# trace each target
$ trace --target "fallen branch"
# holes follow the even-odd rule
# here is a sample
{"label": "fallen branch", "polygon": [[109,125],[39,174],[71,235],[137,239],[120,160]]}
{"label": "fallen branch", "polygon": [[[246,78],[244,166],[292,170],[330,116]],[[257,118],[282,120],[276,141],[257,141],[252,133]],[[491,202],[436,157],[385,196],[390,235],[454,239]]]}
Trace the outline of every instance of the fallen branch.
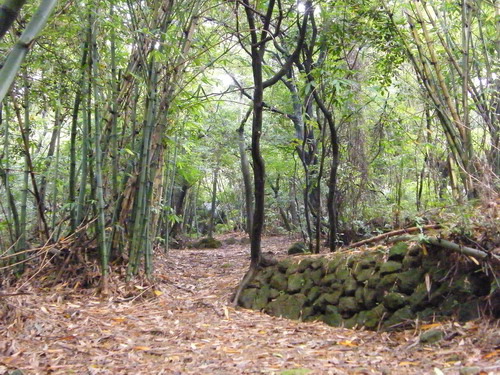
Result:
{"label": "fallen branch", "polygon": [[432,224],[419,227],[414,227],[396,230],[378,235],[374,237],[357,242],[346,247],[344,250],[356,248],[367,244],[384,240],[390,237],[397,236],[403,234],[407,234],[433,229],[437,229],[441,228],[441,224]]}
{"label": "fallen branch", "polygon": [[413,241],[421,243],[425,243],[440,247],[449,250],[475,258],[481,260],[492,259],[500,263],[500,257],[492,253],[487,252],[477,249],[472,248],[455,243],[450,241],[435,237],[422,237],[414,235],[405,235],[393,238],[392,238],[387,242],[390,243],[405,241]]}

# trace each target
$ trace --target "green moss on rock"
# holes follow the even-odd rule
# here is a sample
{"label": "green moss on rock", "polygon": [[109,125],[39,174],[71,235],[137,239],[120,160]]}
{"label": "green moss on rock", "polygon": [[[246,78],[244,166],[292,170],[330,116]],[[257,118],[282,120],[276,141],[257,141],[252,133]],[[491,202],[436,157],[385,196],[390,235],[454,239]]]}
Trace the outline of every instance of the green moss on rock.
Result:
{"label": "green moss on rock", "polygon": [[389,260],[381,265],[380,270],[380,274],[383,276],[387,274],[391,274],[400,271],[402,267],[402,265],[400,262],[392,261]]}
{"label": "green moss on rock", "polygon": [[339,299],[338,307],[339,311],[343,314],[349,314],[354,313],[359,311],[359,306],[354,297],[343,297]]}
{"label": "green moss on rock", "polygon": [[420,268],[415,268],[417,269],[413,269],[399,273],[397,277],[398,281],[398,286],[400,291],[409,294],[413,292],[419,283],[423,282],[424,270]]}
{"label": "green moss on rock", "polygon": [[309,291],[307,294],[307,299],[309,303],[313,303],[321,294],[321,288],[318,286],[313,286]]}
{"label": "green moss on rock", "polygon": [[331,305],[337,305],[342,294],[342,292],[340,291],[335,291],[331,293],[327,293],[323,294],[323,297],[326,302]]}
{"label": "green moss on rock", "polygon": [[242,291],[242,292],[239,298],[239,304],[245,308],[250,309],[252,308],[257,294],[257,289],[253,288],[247,288]]}
{"label": "green moss on rock", "polygon": [[386,308],[393,311],[401,308],[407,304],[408,302],[408,296],[405,295],[401,293],[392,292],[385,295],[383,303]]}
{"label": "green moss on rock", "polygon": [[285,274],[284,274],[280,272],[277,272],[271,277],[270,282],[271,287],[280,291],[284,291],[287,289],[288,283],[288,279]]}
{"label": "green moss on rock", "polygon": [[299,254],[304,254],[309,252],[305,243],[303,242],[297,242],[293,244],[292,245],[288,250],[288,254],[290,255]]}
{"label": "green moss on rock", "polygon": [[270,302],[264,310],[271,315],[276,316],[280,316],[292,319],[299,319],[302,314],[302,310],[307,300],[305,295],[301,294],[287,295],[285,294],[280,296],[275,300]]}
{"label": "green moss on rock", "polygon": [[288,278],[287,287],[287,291],[292,293],[299,292],[305,284],[306,280],[303,274],[297,273],[293,274],[291,274]]}
{"label": "green moss on rock", "polygon": [[192,246],[198,249],[216,249],[221,247],[222,245],[221,241],[211,237],[206,237],[208,238],[202,238]]}
{"label": "green moss on rock", "polygon": [[405,242],[400,242],[391,247],[389,251],[389,255],[388,259],[392,261],[398,261],[398,262],[402,261],[406,254],[407,254],[409,247],[407,243]]}
{"label": "green moss on rock", "polygon": [[358,286],[357,281],[352,277],[350,277],[346,279],[344,283],[344,294],[347,296],[353,296],[355,293]]}
{"label": "green moss on rock", "polygon": [[394,312],[391,317],[384,322],[383,327],[388,328],[393,328],[402,324],[406,324],[415,319],[415,315],[414,314],[409,306],[406,306]]}
{"label": "green moss on rock", "polygon": [[379,304],[379,305],[366,312],[364,316],[365,321],[364,322],[364,326],[370,329],[374,329],[378,327],[382,319],[386,316],[387,312],[386,308],[382,305],[384,304]]}

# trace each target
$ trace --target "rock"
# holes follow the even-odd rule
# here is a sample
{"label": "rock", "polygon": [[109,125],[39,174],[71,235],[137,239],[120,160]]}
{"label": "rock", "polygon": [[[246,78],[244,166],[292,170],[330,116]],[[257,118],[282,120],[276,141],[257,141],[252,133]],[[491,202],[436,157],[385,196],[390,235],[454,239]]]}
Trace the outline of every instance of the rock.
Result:
{"label": "rock", "polygon": [[370,287],[371,288],[376,288],[378,285],[381,279],[379,274],[377,273],[375,273],[369,278],[366,284],[366,286]]}
{"label": "rock", "polygon": [[367,317],[368,311],[360,311],[357,315],[357,326],[360,327],[365,326],[366,321]]}
{"label": "rock", "polygon": [[428,294],[425,282],[423,282],[416,287],[415,290],[409,298],[409,303],[412,307],[413,309],[417,309],[422,306],[423,303],[428,300]]}
{"label": "rock", "polygon": [[397,278],[398,274],[388,274],[384,276],[383,276],[379,283],[378,282],[377,289],[378,289],[390,291],[394,287],[397,280]]}
{"label": "rock", "polygon": [[402,272],[397,275],[399,291],[410,294],[414,291],[418,284],[423,281],[424,270],[420,268],[415,268],[417,269],[413,269],[403,272]]}
{"label": "rock", "polygon": [[300,293],[304,294],[306,295],[309,291],[314,285],[314,284],[312,280],[304,276],[305,282],[300,291]]}
{"label": "rock", "polygon": [[405,295],[400,293],[392,292],[387,294],[384,298],[384,302],[383,302],[385,307],[392,311],[397,310],[401,308],[408,303],[408,296]]}
{"label": "rock", "polygon": [[270,298],[270,291],[271,289],[269,285],[264,285],[262,288],[258,289],[252,307],[252,309],[260,311],[266,307]]}
{"label": "rock", "polygon": [[321,295],[321,291],[320,287],[316,286],[313,286],[309,291],[307,294],[307,299],[309,303],[311,303],[315,301]]}
{"label": "rock", "polygon": [[344,319],[344,327],[348,329],[352,329],[356,327],[358,324],[358,314],[354,314],[353,316],[347,319]]}
{"label": "rock", "polygon": [[478,301],[468,301],[470,302],[461,304],[458,310],[457,315],[458,319],[460,322],[464,322],[472,320],[474,320],[480,317],[480,307]]}
{"label": "rock", "polygon": [[287,269],[286,268],[285,274],[288,275],[289,275],[300,272],[299,270],[300,268],[298,263],[291,263]]}
{"label": "rock", "polygon": [[323,285],[327,286],[332,284],[332,283],[337,281],[337,278],[335,274],[327,274],[321,281],[321,285]]}
{"label": "rock", "polygon": [[383,305],[384,304],[379,304],[379,305],[372,309],[368,311],[364,315],[365,323],[364,321],[364,326],[370,329],[374,329],[378,327],[380,322],[384,318],[387,313],[387,311]]}
{"label": "rock", "polygon": [[339,299],[338,307],[339,311],[344,314],[354,313],[359,311],[359,306],[356,301],[357,300],[353,297],[343,297]]}
{"label": "rock", "polygon": [[349,277],[349,278],[345,280],[344,285],[344,294],[347,296],[353,296],[358,286],[357,282],[353,277]]}
{"label": "rock", "polygon": [[304,275],[299,273],[296,273],[289,276],[288,279],[287,287],[287,291],[293,293],[298,292],[301,290],[305,283],[305,279]]}
{"label": "rock", "polygon": [[313,262],[313,260],[308,258],[304,258],[306,259],[301,259],[298,264],[298,272],[303,272],[310,267]]}
{"label": "rock", "polygon": [[302,314],[300,318],[303,321],[307,320],[309,317],[313,316],[314,312],[313,308],[311,306],[307,306],[302,309]]}
{"label": "rock", "polygon": [[409,269],[416,268],[420,266],[421,266],[421,256],[413,256],[408,253],[403,260],[402,264],[404,269]]}
{"label": "rock", "polygon": [[375,270],[371,268],[367,268],[369,269],[361,269],[354,273],[354,276],[358,282],[364,282],[368,280],[375,274]]}
{"label": "rock", "polygon": [[299,319],[302,314],[302,310],[307,299],[303,294],[287,295],[285,294],[280,296],[275,300],[270,302],[264,310],[271,315],[276,316],[280,316],[292,319]]}
{"label": "rock", "polygon": [[313,302],[312,307],[313,307],[315,312],[322,313],[326,312],[325,311],[325,309],[328,304],[328,303],[325,299],[325,298],[324,294],[322,294]]}
{"label": "rock", "polygon": [[310,271],[309,277],[312,282],[316,285],[320,285],[321,284],[321,280],[323,276],[323,272],[321,268],[319,269],[317,269],[311,272]]}
{"label": "rock", "polygon": [[239,302],[240,306],[245,307],[243,308],[251,309],[254,303],[256,295],[257,295],[257,289],[253,288],[245,288],[241,293],[239,298]]}
{"label": "rock", "polygon": [[380,268],[380,275],[385,276],[383,275],[390,274],[397,272],[402,269],[402,264],[399,262],[392,261],[388,261],[384,263],[383,263]]}
{"label": "rock", "polygon": [[364,269],[371,268],[376,264],[377,260],[374,256],[370,255],[368,255],[358,262],[358,268],[360,269]]}
{"label": "rock", "polygon": [[[459,375],[478,375],[482,373],[482,371],[481,367],[476,367],[472,366],[474,367],[463,367],[459,369]],[[485,371],[484,373],[486,373]]]}
{"label": "rock", "polygon": [[333,305],[337,305],[342,294],[343,293],[339,291],[335,291],[335,292],[323,294],[324,300],[329,304]]}
{"label": "rock", "polygon": [[288,285],[288,281],[287,276],[279,272],[277,272],[271,277],[270,282],[271,287],[280,291],[284,291],[286,290]]}
{"label": "rock", "polygon": [[344,281],[351,276],[350,273],[350,269],[346,268],[338,268],[335,272],[336,279],[340,281]]}
{"label": "rock", "polygon": [[303,242],[295,242],[288,250],[288,254],[291,255],[298,254],[302,254],[309,253],[305,243]]}
{"label": "rock", "polygon": [[279,262],[278,262],[277,266],[278,270],[284,273],[294,264],[296,264],[293,260],[289,259],[285,259]]}
{"label": "rock", "polygon": [[391,317],[384,322],[383,326],[386,328],[392,328],[395,326],[408,323],[410,321],[414,320],[415,317],[411,310],[409,306],[406,306],[394,312]]}
{"label": "rock", "polygon": [[437,342],[443,339],[444,337],[444,333],[442,330],[436,329],[433,329],[426,331],[421,334],[419,340],[421,344],[432,344]]}
{"label": "rock", "polygon": [[325,264],[325,273],[334,273],[338,267],[343,261],[343,259],[341,256],[337,256]]}
{"label": "rock", "polygon": [[321,319],[323,322],[331,326],[338,327],[342,325],[343,321],[342,316],[337,312],[331,312],[322,316]]}
{"label": "rock", "polygon": [[355,292],[354,296],[359,306],[363,306],[364,304],[363,291],[364,293],[364,287],[358,287]]}
{"label": "rock", "polygon": [[270,299],[274,299],[278,297],[280,295],[280,291],[276,290],[278,289],[270,288],[269,297]]}
{"label": "rock", "polygon": [[323,258],[321,258],[312,262],[310,267],[312,268],[310,269],[316,270],[320,269],[321,270],[323,269],[323,265],[325,261]]}
{"label": "rock", "polygon": [[398,262],[402,261],[407,253],[409,248],[407,243],[405,242],[400,242],[391,247],[389,251],[389,255],[388,259],[392,261],[398,261]]}
{"label": "rock", "polygon": [[202,238],[192,246],[198,249],[216,249],[221,247],[222,243],[218,240],[217,239],[208,237],[209,238]]}
{"label": "rock", "polygon": [[376,306],[377,294],[377,292],[373,289],[364,286],[363,291],[363,301],[366,308],[371,309]]}

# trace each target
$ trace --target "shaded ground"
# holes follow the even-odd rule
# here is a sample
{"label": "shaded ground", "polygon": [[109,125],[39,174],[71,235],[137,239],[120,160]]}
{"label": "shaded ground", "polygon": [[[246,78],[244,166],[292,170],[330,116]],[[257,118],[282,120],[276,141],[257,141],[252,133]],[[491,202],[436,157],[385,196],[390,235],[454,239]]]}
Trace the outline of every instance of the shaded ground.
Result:
{"label": "shaded ground", "polygon": [[[496,323],[472,322],[462,325],[450,322],[439,326],[446,332],[446,338],[438,344],[424,347],[418,343],[419,330],[393,333],[381,333],[333,328],[320,323],[304,323],[271,317],[257,312],[230,308],[229,297],[248,266],[248,246],[237,243],[215,250],[175,250],[158,262],[156,272],[158,283],[153,287],[134,286],[134,297],[124,298],[127,293],[118,286],[118,293],[107,299],[63,287],[47,290],[36,290],[33,295],[0,298],[1,303],[10,305],[8,325],[0,325],[0,374],[7,374],[17,368],[28,374],[289,374],[407,374],[455,374],[465,367],[477,367],[471,373],[500,374],[500,338]],[[264,251],[281,256],[292,240],[283,236],[264,239]],[[433,327],[428,325],[420,328],[427,329]]]}

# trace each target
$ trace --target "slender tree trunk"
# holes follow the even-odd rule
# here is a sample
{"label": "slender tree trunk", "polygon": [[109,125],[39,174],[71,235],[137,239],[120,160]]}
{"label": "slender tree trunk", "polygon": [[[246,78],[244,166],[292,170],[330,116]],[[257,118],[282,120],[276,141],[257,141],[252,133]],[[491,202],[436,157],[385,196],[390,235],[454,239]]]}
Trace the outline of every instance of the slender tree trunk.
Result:
{"label": "slender tree trunk", "polygon": [[252,233],[253,207],[251,177],[250,167],[248,159],[246,152],[244,132],[244,126],[246,122],[252,113],[251,107],[246,113],[240,124],[240,126],[237,131],[238,133],[238,140],[240,159],[240,163],[243,180],[244,187],[245,209],[245,218],[246,216],[245,230],[249,235]]}
{"label": "slender tree trunk", "polygon": [[92,11],[89,19],[90,23],[89,27],[91,35],[91,57],[92,67],[90,79],[93,88],[94,112],[94,147],[95,153],[94,157],[95,173],[95,183],[96,205],[97,220],[96,227],[97,239],[101,263],[101,270],[102,276],[100,288],[103,294],[108,294],[108,282],[109,272],[108,268],[109,254],[109,250],[107,242],[105,215],[104,190],[103,185],[102,169],[103,165],[101,144],[102,140],[102,135],[100,109],[101,102],[100,97],[100,91],[97,81],[99,73],[98,68],[99,59],[97,41],[96,39],[97,29],[96,21],[92,15]]}
{"label": "slender tree trunk", "polygon": [[208,232],[208,236],[209,238],[213,238],[213,233],[215,221],[216,207],[217,189],[219,166],[216,166],[214,170],[213,176],[212,193],[211,206],[209,224]]}

